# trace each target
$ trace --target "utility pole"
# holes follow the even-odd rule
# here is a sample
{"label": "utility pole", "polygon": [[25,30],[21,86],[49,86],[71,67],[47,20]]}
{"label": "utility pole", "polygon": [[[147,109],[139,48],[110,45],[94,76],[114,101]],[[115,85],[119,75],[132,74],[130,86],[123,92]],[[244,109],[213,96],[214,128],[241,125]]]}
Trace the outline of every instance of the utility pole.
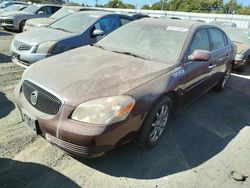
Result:
{"label": "utility pole", "polygon": [[161,10],[165,9],[164,8],[165,2],[165,0],[161,0]]}
{"label": "utility pole", "polygon": [[98,1],[100,0],[95,0],[96,4],[95,5],[96,8],[98,5]]}

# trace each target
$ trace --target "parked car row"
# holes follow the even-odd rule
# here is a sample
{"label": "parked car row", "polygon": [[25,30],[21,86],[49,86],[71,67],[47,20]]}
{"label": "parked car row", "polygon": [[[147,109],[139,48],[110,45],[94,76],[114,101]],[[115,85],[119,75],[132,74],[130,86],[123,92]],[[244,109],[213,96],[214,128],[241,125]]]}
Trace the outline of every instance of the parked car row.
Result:
{"label": "parked car row", "polygon": [[250,44],[249,31],[247,31],[237,28],[237,25],[233,22],[226,22],[218,21],[214,21],[209,23],[217,26],[224,30],[237,47],[237,53],[233,64],[233,68],[236,70],[240,71],[244,71],[246,67],[246,65],[250,63]]}
{"label": "parked car row", "polygon": [[25,23],[28,19],[35,18],[39,18],[48,17],[52,15],[54,13],[62,7],[56,5],[52,5],[34,4],[33,4],[33,5],[28,6],[24,9],[22,11],[10,12],[3,13],[0,18],[0,20],[1,26],[7,29],[12,30],[19,31],[23,31],[24,25],[25,27]]}
{"label": "parked car row", "polygon": [[11,52],[13,61],[27,68],[15,89],[15,100],[23,118],[28,127],[51,143],[74,155],[89,157],[97,157],[134,139],[145,148],[151,148],[157,144],[168,127],[168,122],[170,115],[213,87],[218,91],[223,91],[227,86],[236,52],[236,47],[228,36],[225,31],[215,26],[195,21],[167,19],[146,18],[134,20],[132,16],[103,11],[79,10],[62,18],[43,28],[35,29],[16,35],[11,46]]}

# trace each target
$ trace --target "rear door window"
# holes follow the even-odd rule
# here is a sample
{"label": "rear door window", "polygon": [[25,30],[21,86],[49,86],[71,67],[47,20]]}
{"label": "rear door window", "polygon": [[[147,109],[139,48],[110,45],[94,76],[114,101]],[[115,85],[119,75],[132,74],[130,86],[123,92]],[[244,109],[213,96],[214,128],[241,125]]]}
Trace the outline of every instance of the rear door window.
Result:
{"label": "rear door window", "polygon": [[210,28],[209,30],[212,40],[212,50],[215,50],[223,47],[226,46],[226,38],[222,31],[219,30],[215,28]]}

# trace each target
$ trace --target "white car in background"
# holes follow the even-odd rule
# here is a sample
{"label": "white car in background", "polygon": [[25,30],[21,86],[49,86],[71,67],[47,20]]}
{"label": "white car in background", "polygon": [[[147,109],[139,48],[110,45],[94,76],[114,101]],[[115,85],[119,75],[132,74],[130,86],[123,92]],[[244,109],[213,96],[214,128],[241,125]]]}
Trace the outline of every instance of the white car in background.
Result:
{"label": "white car in background", "polygon": [[37,18],[31,19],[27,21],[26,22],[24,27],[23,30],[26,31],[36,28],[39,28],[47,26],[57,20],[68,15],[78,11],[89,10],[96,10],[93,8],[87,8],[80,6],[65,6],[63,7],[55,13],[49,17],[47,18]]}

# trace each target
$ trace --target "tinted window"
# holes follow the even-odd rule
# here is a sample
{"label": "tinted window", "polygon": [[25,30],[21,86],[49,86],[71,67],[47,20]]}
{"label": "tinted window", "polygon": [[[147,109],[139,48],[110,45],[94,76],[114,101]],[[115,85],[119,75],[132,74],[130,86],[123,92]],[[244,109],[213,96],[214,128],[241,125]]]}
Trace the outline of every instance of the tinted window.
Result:
{"label": "tinted window", "polygon": [[121,24],[122,26],[132,21],[129,19],[124,18],[120,18],[121,20]]}
{"label": "tinted window", "polygon": [[55,6],[51,7],[52,9],[52,13],[54,13],[58,11],[58,10],[62,8],[60,7],[56,7]]}
{"label": "tinted window", "polygon": [[52,8],[47,6],[40,8],[38,12],[41,11],[44,13],[42,14],[52,14]]}
{"label": "tinted window", "polygon": [[220,30],[216,29],[212,28],[214,29],[209,29],[210,35],[211,33],[212,41],[212,48],[213,50],[216,49],[220,48],[226,45],[225,37],[223,33]]}
{"label": "tinted window", "polygon": [[103,18],[98,21],[95,26],[96,29],[99,29],[105,32],[105,33],[109,33],[116,29],[120,26],[120,19],[119,21],[118,17],[111,17],[107,18]]}
{"label": "tinted window", "polygon": [[192,42],[191,41],[191,45],[189,51],[189,55],[193,53],[193,51],[200,49],[198,50],[204,50],[209,51],[210,49],[209,43],[209,39],[208,34],[206,29],[201,29],[203,30],[199,30],[195,35]]}

